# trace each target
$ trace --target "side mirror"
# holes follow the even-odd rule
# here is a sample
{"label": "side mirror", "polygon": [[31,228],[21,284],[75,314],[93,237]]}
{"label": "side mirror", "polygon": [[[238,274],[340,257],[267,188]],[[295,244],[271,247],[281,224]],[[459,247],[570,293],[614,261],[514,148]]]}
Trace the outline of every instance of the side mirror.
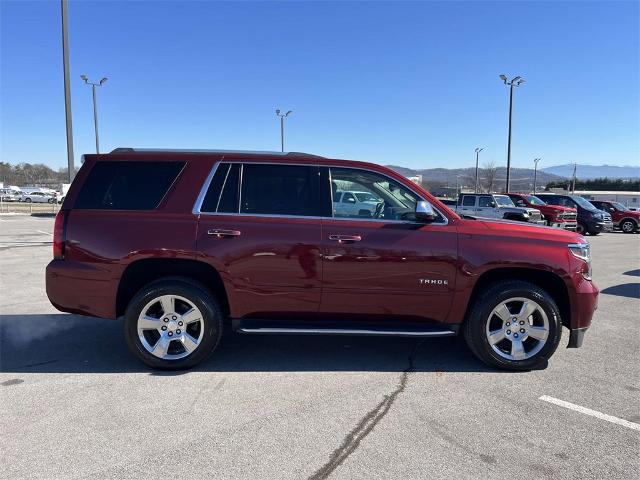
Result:
{"label": "side mirror", "polygon": [[496,202],[494,201],[493,200],[490,204],[490,205],[492,208],[496,208],[497,206]]}
{"label": "side mirror", "polygon": [[437,215],[432,206],[429,202],[425,201],[418,201],[416,205],[415,215],[417,221],[428,223],[436,220]]}
{"label": "side mirror", "polygon": [[352,204],[356,203],[356,202],[355,198],[351,197],[347,198],[346,201],[348,203],[352,203]]}

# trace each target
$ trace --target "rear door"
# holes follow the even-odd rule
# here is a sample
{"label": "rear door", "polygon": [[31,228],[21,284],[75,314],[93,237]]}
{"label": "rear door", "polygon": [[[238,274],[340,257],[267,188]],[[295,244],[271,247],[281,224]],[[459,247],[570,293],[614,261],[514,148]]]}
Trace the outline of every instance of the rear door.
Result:
{"label": "rear door", "polygon": [[464,214],[474,216],[477,214],[476,210],[476,206],[477,196],[473,195],[463,195],[459,200],[458,205],[456,209],[459,214]]}
{"label": "rear door", "polygon": [[304,317],[317,312],[320,300],[321,279],[320,248],[321,232],[320,217],[323,213],[320,208],[318,167],[314,165],[301,165],[223,162],[218,165],[201,206],[197,237],[198,253],[221,272],[230,298],[231,315],[236,318]]}

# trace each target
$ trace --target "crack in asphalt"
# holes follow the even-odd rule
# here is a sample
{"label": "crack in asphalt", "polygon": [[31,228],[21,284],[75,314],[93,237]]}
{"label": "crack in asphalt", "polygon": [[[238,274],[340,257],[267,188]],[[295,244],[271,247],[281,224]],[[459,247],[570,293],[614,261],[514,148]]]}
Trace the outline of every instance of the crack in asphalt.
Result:
{"label": "crack in asphalt", "polygon": [[386,415],[398,397],[406,388],[409,376],[409,374],[415,372],[414,363],[414,356],[417,350],[425,341],[421,340],[414,345],[408,357],[408,366],[402,373],[395,389],[389,394],[384,396],[383,400],[365,415],[362,418],[354,428],[345,436],[340,446],[332,452],[327,463],[310,476],[308,480],[324,480],[332,473],[358,448],[362,441]]}

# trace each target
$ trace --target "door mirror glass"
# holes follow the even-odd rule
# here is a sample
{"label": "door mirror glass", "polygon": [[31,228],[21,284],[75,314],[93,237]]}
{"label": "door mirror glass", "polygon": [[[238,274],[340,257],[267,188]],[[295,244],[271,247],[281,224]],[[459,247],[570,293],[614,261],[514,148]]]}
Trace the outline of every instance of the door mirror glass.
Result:
{"label": "door mirror glass", "polygon": [[426,223],[435,221],[437,219],[437,215],[432,206],[429,202],[425,201],[418,201],[416,204],[416,208],[415,213],[417,221],[425,222]]}

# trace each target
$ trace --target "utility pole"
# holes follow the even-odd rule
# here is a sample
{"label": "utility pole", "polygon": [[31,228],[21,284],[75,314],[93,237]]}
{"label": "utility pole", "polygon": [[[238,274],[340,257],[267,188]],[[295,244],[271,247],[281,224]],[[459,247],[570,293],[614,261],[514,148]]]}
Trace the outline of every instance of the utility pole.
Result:
{"label": "utility pole", "polygon": [[69,49],[68,42],[68,4],[67,0],[61,0],[62,32],[63,73],[64,81],[65,114],[66,122],[66,135],[68,166],[68,180],[70,184],[73,179],[75,171],[74,162],[73,137],[72,126],[72,115],[70,89]]}
{"label": "utility pole", "polygon": [[479,147],[475,149],[476,156],[475,177],[475,189],[474,193],[478,194],[479,182],[479,153],[484,149]]}
{"label": "utility pole", "polygon": [[574,163],[574,166],[572,178],[572,188],[571,192],[572,194],[575,193],[576,175],[577,167],[577,163]]}
{"label": "utility pole", "polygon": [[96,93],[96,87],[101,86],[109,79],[106,77],[102,78],[99,83],[93,83],[89,81],[87,75],[81,75],[81,79],[84,80],[85,84],[93,86],[92,87],[93,104],[94,124],[95,137],[96,149],[96,153],[99,154],[99,145],[98,122],[97,110]]}
{"label": "utility pole", "polygon": [[278,118],[279,116],[280,122],[281,144],[281,152],[284,152],[284,119],[289,116],[292,112],[291,110],[290,110],[285,113],[281,113],[280,109],[276,109],[276,114]]}
{"label": "utility pole", "polygon": [[511,81],[508,81],[506,75],[502,74],[501,73],[500,77],[504,84],[510,86],[509,103],[508,135],[507,169],[506,172],[506,193],[509,193],[510,185],[511,152],[512,130],[512,119],[513,101],[513,97],[514,87],[519,86],[526,81],[522,77],[518,76],[514,77]]}
{"label": "utility pole", "polygon": [[537,172],[538,162],[542,159],[540,158],[535,158],[534,161],[534,177],[533,188],[533,192],[534,196],[536,194],[537,180]]}

